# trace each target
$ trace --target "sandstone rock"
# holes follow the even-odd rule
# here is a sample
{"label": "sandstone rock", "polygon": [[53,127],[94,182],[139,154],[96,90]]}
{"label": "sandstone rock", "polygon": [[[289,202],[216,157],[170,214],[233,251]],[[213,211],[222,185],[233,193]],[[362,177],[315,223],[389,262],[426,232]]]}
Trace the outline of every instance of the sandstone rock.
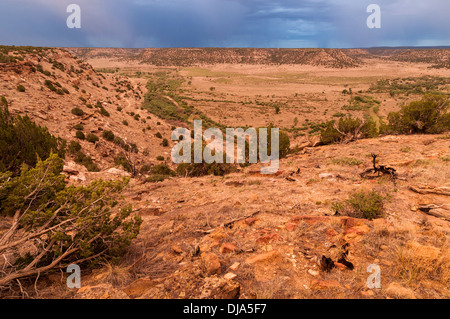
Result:
{"label": "sandstone rock", "polygon": [[265,263],[270,263],[278,261],[280,261],[282,257],[279,251],[275,249],[271,251],[254,256],[246,259],[246,262],[250,264]]}
{"label": "sandstone rock", "polygon": [[280,236],[278,234],[274,233],[272,234],[270,234],[262,236],[256,240],[257,243],[266,244],[270,243],[276,240],[279,240],[280,238]]}
{"label": "sandstone rock", "polygon": [[311,225],[314,224],[325,222],[329,221],[329,217],[325,216],[295,216],[291,221],[291,222],[296,223],[304,222]]}
{"label": "sandstone rock", "polygon": [[221,264],[219,258],[216,254],[209,252],[208,253],[204,253],[202,254],[202,258],[203,264],[208,275],[212,275],[220,273]]}
{"label": "sandstone rock", "polygon": [[234,281],[228,281],[220,287],[216,292],[214,292],[215,297],[219,299],[238,299],[240,294],[240,284]]}
{"label": "sandstone rock", "polygon": [[78,174],[76,175],[71,175],[69,176],[69,180],[73,182],[85,182],[86,180],[86,178],[84,174]]}
{"label": "sandstone rock", "polygon": [[395,282],[391,282],[386,290],[386,293],[390,296],[394,298],[403,299],[416,299],[416,297],[413,290],[409,288],[404,287],[399,283]]}
{"label": "sandstone rock", "polygon": [[312,269],[309,269],[308,272],[310,275],[315,276],[315,277],[319,275],[319,272]]}
{"label": "sandstone rock", "polygon": [[230,253],[236,251],[237,248],[236,245],[235,245],[231,243],[223,243],[220,248],[219,251],[221,254],[225,254]]}
{"label": "sandstone rock", "polygon": [[239,262],[236,262],[228,268],[230,268],[230,270],[235,271],[239,268],[240,264]]}
{"label": "sandstone rock", "polygon": [[329,237],[333,237],[339,234],[332,228],[331,228],[326,231],[326,235]]}
{"label": "sandstone rock", "polygon": [[324,281],[317,280],[313,280],[311,283],[311,289],[318,290],[329,289],[333,289],[342,288],[341,284],[338,282],[334,280],[322,280]]}
{"label": "sandstone rock", "polygon": [[174,244],[174,245],[171,246],[171,251],[176,254],[182,254],[183,252],[183,251],[179,246]]}
{"label": "sandstone rock", "polygon": [[132,175],[130,173],[123,170],[122,170],[115,168],[111,168],[109,169],[105,172],[113,175],[124,176],[128,177]]}
{"label": "sandstone rock", "polygon": [[143,295],[157,284],[158,283],[148,277],[144,277],[146,278],[142,278],[138,279],[122,289],[130,298],[137,298]]}
{"label": "sandstone rock", "polygon": [[341,220],[342,227],[345,229],[351,228],[357,226],[361,226],[365,225],[364,220],[351,217],[342,217]]}
{"label": "sandstone rock", "polygon": [[369,232],[370,232],[370,228],[365,224],[360,226],[355,226],[347,229],[343,234],[343,239],[348,242],[356,242],[360,240],[362,236]]}
{"label": "sandstone rock", "polygon": [[219,240],[226,239],[228,236],[224,230],[222,229],[218,229],[213,232],[209,234],[210,237],[214,239]]}
{"label": "sandstone rock", "polygon": [[224,275],[224,279],[231,280],[235,279],[237,276],[236,274],[229,272],[231,273],[226,273],[228,274]]}

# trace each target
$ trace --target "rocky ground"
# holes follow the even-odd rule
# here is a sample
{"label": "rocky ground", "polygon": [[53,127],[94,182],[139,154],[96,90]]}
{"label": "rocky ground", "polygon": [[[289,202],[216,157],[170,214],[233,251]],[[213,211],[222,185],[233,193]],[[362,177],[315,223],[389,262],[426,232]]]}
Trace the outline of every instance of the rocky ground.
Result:
{"label": "rocky ground", "polygon": [[[450,298],[449,285],[450,264],[448,246],[450,209],[448,195],[420,194],[411,190],[410,186],[431,189],[435,187],[450,187],[448,179],[450,168],[446,159],[450,153],[450,139],[445,136],[389,136],[378,139],[358,141],[347,145],[335,145],[306,149],[305,153],[282,160],[279,176],[260,176],[254,166],[226,177],[174,178],[151,186],[134,179],[125,196],[131,200],[134,208],[144,220],[141,233],[120,265],[107,265],[100,269],[85,272],[82,289],[69,292],[62,277],[57,274],[50,276],[40,292],[42,297],[53,297],[56,287],[69,298]],[[389,197],[385,205],[385,216],[371,221],[339,215],[330,209],[330,204],[359,189],[374,190]],[[384,177],[365,181],[358,175],[372,164],[368,154],[377,150],[381,162],[397,169],[399,176],[395,186],[390,178]],[[381,289],[367,288],[368,265],[377,264],[381,269]],[[442,219],[431,216],[418,208],[432,204],[438,206]],[[362,161],[360,165],[348,165],[331,161],[344,156]],[[331,259],[334,267],[328,272],[322,261],[323,256]],[[353,267],[338,262],[344,251],[348,252],[345,261],[351,263]],[[412,150],[405,153],[400,150],[406,143]]]}

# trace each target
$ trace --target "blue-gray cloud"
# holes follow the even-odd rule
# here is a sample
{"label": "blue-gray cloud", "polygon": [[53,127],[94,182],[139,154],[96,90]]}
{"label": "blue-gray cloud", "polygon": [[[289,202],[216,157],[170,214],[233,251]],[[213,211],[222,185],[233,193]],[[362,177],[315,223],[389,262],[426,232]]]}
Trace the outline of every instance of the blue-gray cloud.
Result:
{"label": "blue-gray cloud", "polygon": [[[143,47],[338,47],[403,46],[426,45],[450,45],[450,21],[447,16],[450,11],[450,0],[280,0],[276,1],[258,0],[51,0],[0,0],[2,16],[0,20],[0,44],[47,46]],[[82,29],[68,29],[66,25],[66,7],[73,2],[79,4],[82,10]],[[367,14],[366,9],[371,2],[380,5],[382,12],[382,29],[369,29],[366,25]]]}

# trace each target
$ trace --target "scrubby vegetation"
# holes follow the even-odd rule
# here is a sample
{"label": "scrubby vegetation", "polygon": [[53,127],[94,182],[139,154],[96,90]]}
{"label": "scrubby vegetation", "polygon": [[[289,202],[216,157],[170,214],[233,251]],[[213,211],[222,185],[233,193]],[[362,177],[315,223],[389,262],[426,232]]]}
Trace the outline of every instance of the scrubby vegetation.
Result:
{"label": "scrubby vegetation", "polygon": [[86,136],[86,140],[91,143],[96,143],[98,140],[99,142],[99,140],[98,136],[94,135],[96,134],[90,133]]}
{"label": "scrubby vegetation", "polygon": [[[39,276],[54,269],[74,263],[85,267],[97,265],[101,261],[113,261],[120,257],[138,234],[141,222],[140,218],[131,216],[132,210],[130,206],[118,205],[119,194],[128,185],[128,180],[105,182],[100,180],[83,187],[67,186],[65,182],[66,176],[62,173],[66,142],[51,135],[45,127],[38,126],[27,117],[14,116],[9,113],[7,100],[2,96],[0,103],[0,216],[14,216],[0,238],[0,253],[5,259],[0,276],[0,290],[22,278]],[[68,152],[75,155],[75,162],[91,165],[91,170],[95,169],[95,165],[90,158],[81,152],[81,145],[73,140],[68,147]]]}
{"label": "scrubby vegetation", "polygon": [[373,120],[369,118],[364,120],[357,118],[353,118],[350,116],[345,117],[341,117],[338,121],[334,120],[330,121],[326,124],[326,128],[321,130],[321,141],[323,144],[327,144],[349,142],[357,139],[364,138],[372,138],[378,136],[379,132],[379,129],[377,129],[376,124]]}
{"label": "scrubby vegetation", "polygon": [[391,112],[388,117],[389,124],[388,129],[391,132],[406,134],[422,133],[431,134],[441,133],[450,130],[450,112],[448,112],[450,103],[449,98],[445,95],[425,95],[421,101],[414,101],[407,105],[404,105],[399,112]]}
{"label": "scrubby vegetation", "polygon": [[386,198],[387,197],[380,194],[375,191],[359,191],[350,195],[349,198],[342,202],[334,203],[331,208],[340,214],[346,215],[351,217],[368,219],[371,220],[375,218],[381,218],[384,214],[384,208],[383,203]]}
{"label": "scrubby vegetation", "polygon": [[76,132],[75,137],[81,140],[85,140],[86,138],[85,134],[81,131],[79,130],[77,131]]}
{"label": "scrubby vegetation", "polygon": [[100,170],[98,166],[92,159],[92,158],[81,151],[78,151],[75,155],[74,161],[79,164],[85,166],[86,168],[89,172],[96,172],[100,171]]}
{"label": "scrubby vegetation", "polygon": [[47,128],[39,126],[30,120],[29,116],[14,116],[10,114],[6,100],[3,97],[0,101],[0,131],[0,172],[10,171],[15,175],[19,174],[23,163],[31,167],[35,166],[39,159],[44,160],[48,158],[52,152],[56,153],[64,158],[65,146],[66,144],[64,140],[55,137],[49,133]]}
{"label": "scrubby vegetation", "polygon": [[115,137],[114,133],[112,131],[106,130],[102,133],[102,137],[106,140],[112,142],[114,141]]}
{"label": "scrubby vegetation", "polygon": [[[62,172],[63,162],[56,154],[52,154],[47,160],[38,162],[35,168],[22,167],[20,175],[12,179],[6,179],[3,173],[0,179],[0,214],[14,214],[14,219],[7,235],[0,239],[0,253],[10,259],[4,264],[0,280],[0,288],[18,279],[42,274],[55,268],[74,263],[83,266],[95,265],[101,260],[114,260],[122,255],[133,239],[138,235],[141,223],[141,218],[131,216],[132,208],[128,206],[121,208],[117,207],[117,197],[129,181],[125,180],[112,182],[96,181],[86,187],[67,187]],[[33,249],[23,249],[31,243]]]}
{"label": "scrubby vegetation", "polygon": [[75,109],[74,107],[71,111],[71,113],[77,116],[83,116],[85,114],[83,110],[77,107]]}
{"label": "scrubby vegetation", "polygon": [[[236,171],[236,167],[232,164],[226,163],[226,154],[224,153],[221,155],[223,159],[223,163],[206,163],[203,159],[202,163],[195,163],[194,158],[194,145],[192,142],[191,149],[191,163],[183,163],[179,164],[176,171],[178,175],[186,177],[193,177],[209,175],[223,176]],[[203,144],[202,148],[202,152],[204,151],[206,144]]]}
{"label": "scrubby vegetation", "polygon": [[394,96],[402,94],[422,94],[431,92],[436,91],[441,87],[450,84],[450,78],[427,76],[415,78],[410,77],[408,78],[398,78],[390,80],[388,79],[384,80],[380,80],[370,87],[370,92],[383,93],[390,93],[391,96]]}

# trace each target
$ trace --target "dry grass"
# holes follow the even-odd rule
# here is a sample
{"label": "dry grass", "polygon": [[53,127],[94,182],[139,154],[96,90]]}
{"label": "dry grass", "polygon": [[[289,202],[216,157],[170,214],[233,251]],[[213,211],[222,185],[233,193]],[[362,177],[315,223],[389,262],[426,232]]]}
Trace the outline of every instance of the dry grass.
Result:
{"label": "dry grass", "polygon": [[105,273],[104,276],[104,282],[109,283],[115,287],[123,287],[132,281],[133,277],[131,272],[130,271],[130,266],[126,267],[121,266],[119,265],[115,265],[111,263],[108,262],[104,264]]}
{"label": "dry grass", "polygon": [[450,282],[450,257],[448,245],[439,248],[432,246],[419,244],[415,241],[409,241],[403,246],[398,247],[396,252],[397,262],[396,268],[398,276],[406,281],[410,285],[415,285],[424,280],[435,280],[447,286]]}

